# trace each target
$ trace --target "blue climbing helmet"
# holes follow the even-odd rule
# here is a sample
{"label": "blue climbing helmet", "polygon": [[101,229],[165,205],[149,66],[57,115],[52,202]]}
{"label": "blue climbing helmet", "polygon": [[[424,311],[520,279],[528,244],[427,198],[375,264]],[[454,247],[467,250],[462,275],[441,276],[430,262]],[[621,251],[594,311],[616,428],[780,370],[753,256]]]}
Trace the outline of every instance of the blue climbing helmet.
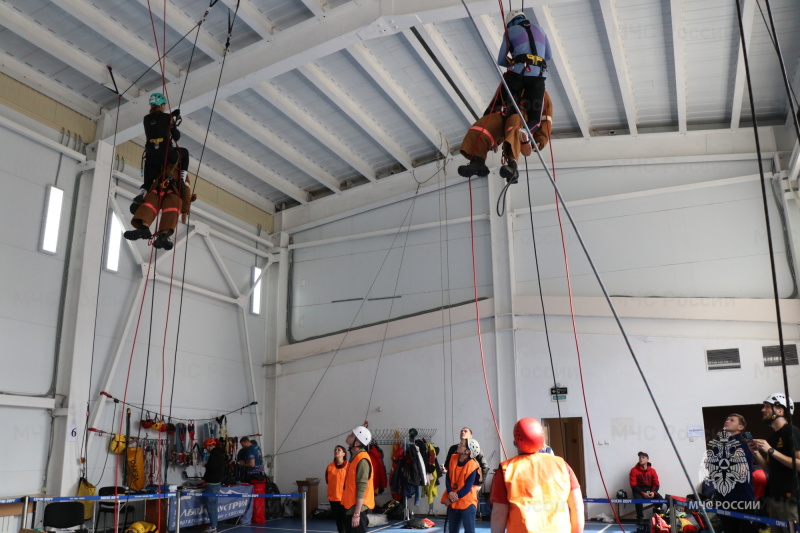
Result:
{"label": "blue climbing helmet", "polygon": [[167,103],[166,97],[161,93],[152,93],[149,99],[149,103],[151,106],[156,105],[162,105]]}

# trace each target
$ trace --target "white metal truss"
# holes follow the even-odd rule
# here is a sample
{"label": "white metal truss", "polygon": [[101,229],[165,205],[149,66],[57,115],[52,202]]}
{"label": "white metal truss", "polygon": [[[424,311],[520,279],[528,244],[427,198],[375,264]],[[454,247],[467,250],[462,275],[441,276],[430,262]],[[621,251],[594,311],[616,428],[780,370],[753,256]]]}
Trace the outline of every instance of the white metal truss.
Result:
{"label": "white metal truss", "polygon": [[270,38],[276,31],[276,27],[254,4],[251,0],[222,0],[225,5],[231,10],[236,10],[238,1],[238,9],[237,16],[254,31],[260,35],[264,39]]}
{"label": "white metal truss", "polygon": [[687,130],[687,111],[686,88],[685,42],[684,35],[683,10],[683,0],[670,0],[670,7],[673,50],[673,59],[672,63],[674,67],[678,126],[678,131],[684,134]]}
{"label": "white metal truss", "polygon": [[616,74],[622,98],[630,135],[637,135],[637,116],[634,95],[623,42],[620,32],[617,10],[614,0],[599,0],[607,35],[611,49],[611,55],[614,61]]}
{"label": "white metal truss", "polygon": [[323,15],[328,9],[330,9],[329,5],[321,0],[300,0],[312,13],[315,17]]}
{"label": "white metal truss", "polygon": [[561,39],[554,23],[550,8],[546,6],[533,7],[537,20],[547,36],[551,49],[553,60],[548,65],[548,70],[557,72],[570,104],[578,125],[584,138],[589,139],[591,128],[589,118],[576,81]]}
{"label": "white metal truss", "polygon": [[[41,26],[31,19],[4,2],[0,2],[0,17],[3,21],[3,25],[16,34],[46,52],[60,61],[74,68],[95,82],[115,91],[115,87],[107,67],[103,64],[87,55],[66,41],[58,37],[52,32],[43,30]],[[114,74],[120,89],[133,85],[121,76]],[[133,86],[132,91],[133,95],[140,95],[140,90]]]}
{"label": "white metal truss", "polygon": [[348,146],[332,133],[327,130],[308,115],[302,107],[280,91],[273,85],[269,83],[262,83],[253,87],[253,90],[275,107],[283,112],[288,119],[292,120],[322,144],[330,149],[340,158],[366,178],[373,182],[377,181],[374,169]]}
{"label": "white metal truss", "polygon": [[358,43],[347,50],[354,59],[364,67],[367,73],[384,91],[396,105],[439,152],[440,154],[447,155],[445,137],[430,121],[409,96],[392,78],[389,72],[377,58],[368,50],[364,44]]}
{"label": "white metal truss", "polygon": [[375,118],[368,114],[358,105],[356,101],[337,85],[331,81],[328,75],[316,64],[310,63],[299,70],[311,83],[315,85],[338,107],[403,166],[407,169],[414,167],[412,161],[405,149],[384,130]]}
{"label": "white metal truss", "polygon": [[[731,118],[731,129],[738,129],[741,116],[742,104],[747,88],[743,49],[741,45],[741,38],[738,29],[738,19],[737,21],[737,27],[734,35],[738,44],[737,48],[738,54],[735,78],[733,98],[731,103],[732,107]],[[744,30],[744,38],[749,54],[751,39],[755,16],[755,0],[745,0],[742,10],[742,26]]]}
{"label": "white metal truss", "polygon": [[[206,8],[205,3],[196,3],[198,9],[196,21],[189,17],[167,0],[159,5],[166,6],[166,25],[182,35],[189,33],[196,28],[197,24],[201,19]],[[207,31],[201,27],[197,39],[197,48],[216,61],[221,60],[224,53],[224,46],[218,41]],[[155,7],[152,11],[153,16],[163,23],[164,12],[163,8]],[[137,0],[145,9],[149,9],[148,0]],[[158,45],[163,48],[163,43]]]}
{"label": "white metal truss", "polygon": [[[89,24],[91,28],[103,37],[117,46],[148,67],[155,63],[158,59],[158,54],[153,46],[147,43],[106,15],[86,0],[52,0],[53,3],[85,23]],[[181,77],[181,69],[177,64],[167,58],[164,64],[165,68],[164,75],[168,81],[172,81]]]}

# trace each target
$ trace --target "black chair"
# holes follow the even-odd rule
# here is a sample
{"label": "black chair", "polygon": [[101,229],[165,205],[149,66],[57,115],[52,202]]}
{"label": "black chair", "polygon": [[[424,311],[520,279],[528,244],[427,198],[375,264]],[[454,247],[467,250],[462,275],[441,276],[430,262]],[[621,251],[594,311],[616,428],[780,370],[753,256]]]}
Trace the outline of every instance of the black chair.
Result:
{"label": "black chair", "polygon": [[[103,528],[105,531],[106,521],[106,515],[110,514],[113,516],[116,512],[121,516],[124,512],[125,516],[122,528],[123,532],[127,528],[128,522],[128,514],[135,512],[133,507],[127,500],[121,500],[117,503],[113,501],[99,501],[97,511],[94,527],[94,532],[96,533],[101,514],[103,517]],[[127,490],[123,487],[119,487],[109,486],[98,489],[98,496],[102,496],[125,495]]]}
{"label": "black chair", "polygon": [[86,531],[80,527],[84,524],[84,512],[85,508],[83,502],[74,501],[69,502],[52,502],[46,505],[44,509],[43,527],[46,531],[58,529],[64,529],[79,528],[80,531]]}

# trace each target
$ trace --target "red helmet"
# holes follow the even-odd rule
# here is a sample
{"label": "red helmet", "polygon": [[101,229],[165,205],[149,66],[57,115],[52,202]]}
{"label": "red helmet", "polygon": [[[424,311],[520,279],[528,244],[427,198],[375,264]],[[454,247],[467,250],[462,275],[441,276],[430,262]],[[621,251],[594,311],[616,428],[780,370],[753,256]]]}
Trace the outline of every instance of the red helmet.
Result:
{"label": "red helmet", "polygon": [[545,439],[544,429],[540,422],[536,419],[531,417],[527,417],[518,421],[514,427],[514,443],[522,453],[536,453],[543,447]]}
{"label": "red helmet", "polygon": [[204,447],[209,446],[215,446],[217,445],[217,441],[215,439],[211,438],[206,438],[203,444]]}

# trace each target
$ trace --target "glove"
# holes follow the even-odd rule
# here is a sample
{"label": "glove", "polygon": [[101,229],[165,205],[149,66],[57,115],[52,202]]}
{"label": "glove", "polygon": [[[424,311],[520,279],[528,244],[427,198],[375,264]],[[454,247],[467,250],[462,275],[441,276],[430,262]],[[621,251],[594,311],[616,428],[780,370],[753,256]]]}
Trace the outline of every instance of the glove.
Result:
{"label": "glove", "polygon": [[179,108],[175,108],[171,113],[172,116],[175,117],[179,117],[181,116]]}

